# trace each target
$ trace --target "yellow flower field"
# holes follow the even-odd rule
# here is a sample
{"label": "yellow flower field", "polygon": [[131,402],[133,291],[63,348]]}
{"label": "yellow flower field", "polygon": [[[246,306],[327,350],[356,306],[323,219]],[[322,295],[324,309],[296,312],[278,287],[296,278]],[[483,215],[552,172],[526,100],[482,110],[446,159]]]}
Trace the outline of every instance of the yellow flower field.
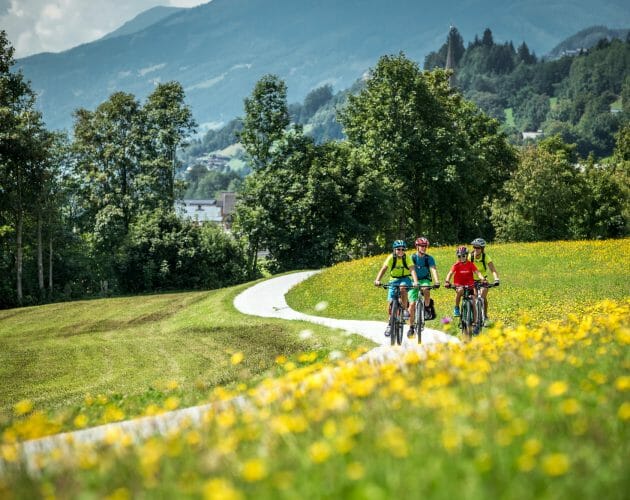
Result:
{"label": "yellow flower field", "polygon": [[3,433],[1,456],[0,495],[4,498],[60,497],[69,498],[90,494],[110,498],[154,497],[173,498],[473,498],[621,498],[629,491],[630,383],[630,300],[607,300],[584,307],[582,315],[570,314],[566,319],[532,323],[526,320],[511,327],[497,326],[473,342],[461,345],[443,345],[425,355],[410,353],[395,362],[374,363],[362,359],[359,352],[330,364],[315,361],[300,367],[280,356],[276,361],[285,374],[265,380],[255,387],[213,390],[214,409],[206,413],[200,426],[186,421],[177,432],[135,443],[123,433],[109,436],[107,442],[95,447],[80,446],[71,454],[55,451],[36,458],[37,474],[27,474],[20,462],[20,440],[41,430],[36,411],[25,400],[15,407],[15,423]]}

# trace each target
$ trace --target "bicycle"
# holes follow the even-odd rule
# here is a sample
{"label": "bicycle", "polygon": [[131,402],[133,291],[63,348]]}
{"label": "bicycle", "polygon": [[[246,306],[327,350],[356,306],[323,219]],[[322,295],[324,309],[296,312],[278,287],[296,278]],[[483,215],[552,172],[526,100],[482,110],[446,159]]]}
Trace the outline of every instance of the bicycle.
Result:
{"label": "bicycle", "polygon": [[463,336],[466,340],[470,340],[473,336],[474,322],[473,302],[474,292],[474,286],[465,285],[463,286],[456,286],[452,285],[449,288],[457,292],[460,287],[465,291],[462,296],[459,327],[461,330]]}
{"label": "bicycle", "polygon": [[[403,340],[403,332],[405,321],[403,314],[405,309],[402,304],[400,293],[400,285],[381,284],[380,287],[385,289],[392,288],[394,289],[394,295],[390,309],[389,327],[390,335],[390,343],[392,346],[396,344],[401,345]],[[409,288],[409,286],[403,285],[404,288]]]}
{"label": "bicycle", "polygon": [[436,289],[439,288],[439,285],[432,285],[428,286],[418,286],[419,293],[418,294],[418,298],[415,304],[415,330],[418,340],[418,344],[421,344],[422,331],[424,330],[425,324],[425,314],[424,297],[423,292],[426,290]]}
{"label": "bicycle", "polygon": [[478,333],[474,335],[479,335],[482,329],[485,325],[486,320],[485,307],[485,300],[481,293],[481,288],[489,288],[499,286],[496,282],[491,284],[489,283],[475,282],[475,286],[478,292],[477,295],[476,307],[477,317],[477,321]]}

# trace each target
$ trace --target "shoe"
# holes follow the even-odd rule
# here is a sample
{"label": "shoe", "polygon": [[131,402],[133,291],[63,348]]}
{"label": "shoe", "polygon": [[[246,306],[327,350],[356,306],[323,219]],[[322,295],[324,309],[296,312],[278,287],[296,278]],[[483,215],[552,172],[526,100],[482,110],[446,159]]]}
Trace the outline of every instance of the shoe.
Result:
{"label": "shoe", "polygon": [[453,316],[456,317],[460,317],[461,313],[460,312],[460,308],[457,306],[454,307]]}
{"label": "shoe", "polygon": [[386,328],[385,333],[384,332],[385,337],[389,337],[390,335],[390,328],[389,324]]}
{"label": "shoe", "polygon": [[412,326],[410,326],[408,331],[407,333],[407,337],[409,338],[413,338],[415,335],[415,328],[412,324]]}
{"label": "shoe", "polygon": [[473,328],[473,335],[478,335],[480,330],[478,325],[475,325]]}
{"label": "shoe", "polygon": [[409,316],[409,312],[408,310],[404,310],[403,313],[403,320],[405,320],[405,321],[409,319],[410,315]]}
{"label": "shoe", "polygon": [[425,321],[427,321],[435,318],[430,308],[430,306],[425,306],[424,313],[424,317]]}
{"label": "shoe", "polygon": [[483,326],[486,327],[490,326],[491,322],[491,320],[490,319],[486,317],[483,323]]}

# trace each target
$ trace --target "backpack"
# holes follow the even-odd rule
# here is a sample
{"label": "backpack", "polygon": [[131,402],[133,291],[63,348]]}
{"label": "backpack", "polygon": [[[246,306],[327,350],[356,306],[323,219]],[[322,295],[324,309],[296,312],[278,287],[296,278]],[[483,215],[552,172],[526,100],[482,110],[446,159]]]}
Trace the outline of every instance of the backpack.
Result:
{"label": "backpack", "polygon": [[[427,270],[427,276],[425,277],[418,276],[418,279],[427,279],[431,280],[431,275],[429,263],[429,257],[425,253],[424,258],[424,266]],[[415,252],[412,256],[412,260],[415,265],[418,266],[418,256]]]}
{"label": "backpack", "polygon": [[[391,272],[396,268],[397,258],[397,256],[394,251],[391,268],[390,271]],[[407,262],[407,254],[404,254],[403,261],[403,268],[409,271],[409,268]]]}
{"label": "backpack", "polygon": [[[485,256],[485,252],[482,251],[482,255],[481,262],[483,266],[483,273],[485,273],[487,268],[486,267]],[[473,262],[474,264],[474,252],[471,252],[470,255],[470,262]],[[480,272],[482,271],[480,270],[479,270]]]}

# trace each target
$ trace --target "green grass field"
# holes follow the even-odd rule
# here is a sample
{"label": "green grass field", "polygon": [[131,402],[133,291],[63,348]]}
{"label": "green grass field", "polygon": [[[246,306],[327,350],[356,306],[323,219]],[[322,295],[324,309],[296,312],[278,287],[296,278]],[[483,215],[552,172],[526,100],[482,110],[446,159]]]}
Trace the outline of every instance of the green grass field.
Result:
{"label": "green grass field", "polygon": [[[622,250],[629,240],[493,246],[489,249],[501,275],[502,287],[492,291],[491,309],[498,325],[468,344],[441,346],[422,357],[415,353],[381,364],[356,359],[364,348],[355,338],[307,325],[314,332],[303,336],[305,324],[250,318],[234,313],[230,301],[241,287],[213,292],[164,295],[76,303],[1,312],[2,367],[18,352],[31,352],[43,369],[52,371],[36,379],[39,395],[28,393],[36,369],[19,370],[28,364],[26,354],[1,376],[21,389],[3,389],[4,419],[0,458],[0,498],[287,498],[331,498],[382,499],[409,497],[488,499],[626,498],[630,483],[627,466],[630,455],[630,282]],[[55,451],[37,458],[38,475],[28,475],[19,461],[20,441],[72,422],[88,425],[119,418],[125,406],[140,415],[187,404],[203,397],[221,404],[207,413],[199,427],[185,422],[177,432],[135,443],[122,432],[110,434],[105,444],[79,447],[70,456]],[[291,304],[313,314],[382,319],[385,297],[370,284],[384,256],[338,265],[291,291]],[[432,249],[444,280],[454,248]],[[444,289],[435,292],[437,312],[449,312],[452,298]],[[232,350],[224,342],[235,335],[239,346]],[[332,349],[344,350],[346,357],[327,357]],[[231,403],[233,396],[245,397],[249,405]],[[81,392],[90,393],[76,409]],[[84,350],[92,363],[81,361]],[[283,341],[264,340],[273,335]],[[60,329],[50,326],[54,317]]]}
{"label": "green grass field", "polygon": [[[296,357],[304,351],[317,351],[323,358],[331,351],[348,351],[371,343],[358,336],[341,336],[325,328],[310,324],[244,316],[234,310],[232,303],[234,297],[245,286],[216,291],[167,294],[63,303],[37,307],[0,311],[0,419],[0,428],[7,426],[15,402],[28,398],[40,410],[69,412],[64,421],[86,410],[91,423],[136,416],[162,408],[168,399],[172,407],[175,397],[183,407],[205,402],[213,387],[242,383],[253,383],[276,366],[275,360],[277,356]],[[233,356],[242,354],[243,362],[233,363]],[[300,331],[313,332],[307,338],[300,338]],[[101,404],[85,404],[95,400]]]}
{"label": "green grass field", "polygon": [[[621,240],[504,244],[488,246],[487,252],[495,264],[501,280],[501,286],[489,291],[489,316],[513,327],[524,316],[538,322],[549,319],[560,319],[572,312],[580,313],[588,306],[603,298],[620,299],[628,296],[630,289],[630,268],[625,264],[622,250],[630,240]],[[382,255],[340,264],[315,276],[291,290],[286,299],[291,307],[309,314],[340,318],[386,320],[386,292],[373,286],[373,281],[386,256]],[[439,327],[441,317],[452,316],[455,294],[451,291],[441,288],[432,292],[438,317],[431,325]],[[455,246],[428,249],[434,257],[442,285],[451,266],[455,261]]]}

